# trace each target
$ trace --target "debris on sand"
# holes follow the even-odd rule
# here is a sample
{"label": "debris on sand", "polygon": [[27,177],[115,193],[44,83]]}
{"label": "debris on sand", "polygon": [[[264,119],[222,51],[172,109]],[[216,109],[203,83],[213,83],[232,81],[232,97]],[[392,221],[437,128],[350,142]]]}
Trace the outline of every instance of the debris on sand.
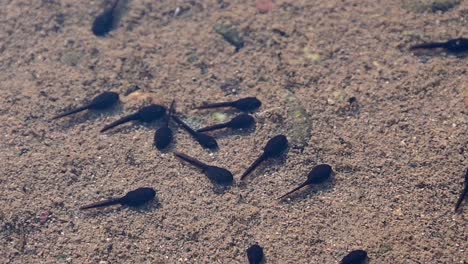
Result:
{"label": "debris on sand", "polygon": [[269,13],[273,8],[273,1],[271,0],[256,0],[256,8],[259,13]]}
{"label": "debris on sand", "polygon": [[236,48],[237,53],[240,49],[244,47],[244,41],[242,37],[238,31],[234,28],[223,25],[216,25],[214,29],[216,33],[222,35],[225,40]]}

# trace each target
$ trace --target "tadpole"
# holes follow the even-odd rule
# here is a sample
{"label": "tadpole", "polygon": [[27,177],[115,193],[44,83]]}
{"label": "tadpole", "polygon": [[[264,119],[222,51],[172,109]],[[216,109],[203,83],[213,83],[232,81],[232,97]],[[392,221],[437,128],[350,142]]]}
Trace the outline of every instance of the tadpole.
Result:
{"label": "tadpole", "polygon": [[116,27],[119,21],[126,4],[127,0],[114,0],[114,1],[111,7],[104,10],[101,14],[96,17],[94,21],[91,29],[94,34],[99,37],[103,37],[105,36]]}
{"label": "tadpole", "polygon": [[264,257],[263,248],[257,244],[254,244],[248,248],[246,252],[249,263],[250,264],[259,264],[263,261]]}
{"label": "tadpole", "polygon": [[197,109],[207,109],[211,108],[228,107],[232,107],[242,111],[248,112],[253,111],[259,108],[262,104],[260,100],[259,100],[255,97],[247,97],[245,98],[239,99],[235,101],[231,101],[218,103],[211,103],[207,104],[197,107]]}
{"label": "tadpole", "polygon": [[252,164],[243,174],[241,177],[241,181],[242,180],[248,175],[261,163],[266,160],[270,158],[275,158],[280,157],[283,152],[287,149],[288,145],[288,141],[285,135],[277,135],[269,140],[266,145],[264,149],[263,154],[258,158]]}
{"label": "tadpole", "polygon": [[218,145],[215,139],[212,137],[206,134],[198,132],[195,131],[178,117],[176,115],[172,115],[173,120],[175,121],[185,129],[202,147],[212,150],[218,149]]}
{"label": "tadpole", "polygon": [[152,105],[147,106],[140,109],[136,112],[132,114],[126,116],[106,126],[100,131],[101,133],[106,131],[119,125],[132,121],[138,121],[142,122],[147,123],[154,121],[162,117],[166,114],[166,109],[164,106],[152,104]]}
{"label": "tadpole", "polygon": [[214,166],[209,165],[198,160],[185,154],[179,152],[175,152],[174,155],[180,159],[189,163],[202,171],[208,178],[211,182],[219,185],[226,186],[232,185],[233,181],[233,176],[231,172],[226,169],[220,167]]}
{"label": "tadpole", "polygon": [[448,52],[455,53],[460,53],[468,51],[468,38],[457,38],[455,39],[451,39],[447,41],[443,42],[433,42],[420,44],[410,47],[411,50],[422,49],[434,49],[441,48],[447,50]]}
{"label": "tadpole", "polygon": [[330,165],[326,164],[320,164],[316,166],[308,173],[307,180],[303,183],[289,192],[278,198],[279,199],[281,199],[308,185],[320,184],[326,181],[330,178],[333,173],[332,167]]}
{"label": "tadpole", "polygon": [[239,129],[246,129],[253,126],[255,122],[255,119],[250,115],[246,114],[242,114],[235,117],[229,121],[224,123],[214,125],[210,126],[197,130],[197,132],[204,132],[211,131],[224,128]]}
{"label": "tadpole", "polygon": [[354,250],[349,253],[341,260],[340,264],[362,264],[366,263],[367,259],[368,259],[367,252],[363,250]]}
{"label": "tadpole", "polygon": [[77,108],[61,114],[54,117],[51,119],[56,119],[60,118],[80,112],[88,109],[91,110],[103,110],[111,107],[119,101],[119,96],[117,93],[113,92],[104,92],[93,98],[89,103]]}
{"label": "tadpole", "polygon": [[455,206],[455,212],[457,212],[460,206],[467,195],[468,193],[468,169],[467,169],[465,174],[464,181],[464,187],[457,202]]}
{"label": "tadpole", "polygon": [[158,150],[162,150],[169,146],[172,143],[173,139],[173,132],[169,125],[172,113],[173,113],[175,106],[175,100],[173,100],[170,106],[169,111],[166,117],[166,121],[163,126],[162,126],[156,130],[154,137],[154,144]]}
{"label": "tadpole", "polygon": [[80,208],[82,210],[101,207],[110,206],[119,204],[134,207],[140,206],[154,199],[156,192],[153,188],[143,187],[129,192],[122,197],[117,198],[113,198],[84,206]]}

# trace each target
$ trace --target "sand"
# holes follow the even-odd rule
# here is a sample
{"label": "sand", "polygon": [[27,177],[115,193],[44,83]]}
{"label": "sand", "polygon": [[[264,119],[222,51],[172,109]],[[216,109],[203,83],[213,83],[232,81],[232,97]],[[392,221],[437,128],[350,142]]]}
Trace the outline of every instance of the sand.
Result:
{"label": "sand", "polygon": [[[467,166],[467,112],[468,102],[466,58],[437,54],[414,55],[407,50],[410,45],[468,35],[467,21],[468,5],[465,1],[444,13],[408,8],[407,1],[359,0],[340,1],[276,0],[272,12],[259,14],[253,1],[240,0],[174,1],[131,1],[117,29],[105,38],[96,38],[90,30],[93,19],[106,4],[100,1],[51,1],[1,0],[0,5],[0,263],[247,263],[245,250],[256,241],[263,246],[268,263],[337,263],[349,250],[366,249],[373,263],[468,263],[467,203],[459,214],[453,213],[453,207],[463,186],[463,176]],[[102,126],[153,101],[165,105],[176,99],[178,113],[194,127],[216,123],[220,112],[228,119],[237,113],[231,110],[200,111],[192,109],[201,103],[231,100],[256,95],[264,104],[255,114],[257,120],[256,131],[249,133],[216,132],[220,150],[212,153],[203,149],[179,128],[176,134],[176,143],[172,150],[160,154],[152,145],[154,132],[161,123],[146,125],[131,123],[104,134],[98,133]],[[112,207],[101,210],[79,211],[81,206],[144,186],[155,187],[158,200],[141,208]],[[235,174],[236,184],[223,194],[217,193],[205,176],[171,155],[174,150],[196,157],[205,162],[227,168]],[[285,159],[265,163],[243,183],[239,182],[240,175],[259,154],[268,139],[279,133],[285,133],[293,143]],[[110,111],[80,113],[68,118],[50,121],[55,114],[74,107],[107,90],[120,92],[122,104]],[[275,198],[304,181],[308,172],[318,163],[331,163],[336,173],[332,182],[317,188],[305,189],[281,203]],[[246,46],[238,52],[215,31],[216,25],[229,25],[242,32]],[[135,84],[141,89],[127,96],[122,95]]]}

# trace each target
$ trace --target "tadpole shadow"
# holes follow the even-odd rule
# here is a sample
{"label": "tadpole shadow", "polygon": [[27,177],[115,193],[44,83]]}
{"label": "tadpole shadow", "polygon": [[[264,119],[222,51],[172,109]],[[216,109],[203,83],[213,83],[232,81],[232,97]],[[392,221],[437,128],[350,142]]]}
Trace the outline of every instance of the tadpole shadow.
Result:
{"label": "tadpole shadow", "polygon": [[121,206],[133,212],[142,213],[150,212],[153,211],[158,210],[163,207],[162,206],[162,205],[157,197],[155,197],[154,200],[146,204],[137,207]]}
{"label": "tadpole shadow", "polygon": [[117,205],[119,206],[114,206],[98,208],[94,208],[90,209],[82,210],[82,214],[83,214],[87,217],[94,217],[119,212],[123,209],[123,206]]}
{"label": "tadpole shadow", "polygon": [[468,52],[462,52],[458,53],[450,52],[443,50],[414,50],[410,52],[412,52],[414,56],[418,57],[421,61],[422,63],[426,63],[427,62],[431,59],[439,57],[455,57],[459,59],[464,59],[468,57]]}
{"label": "tadpole shadow", "polygon": [[211,132],[211,135],[217,139],[222,139],[230,137],[237,135],[238,136],[246,136],[250,135],[256,131],[256,125],[255,123],[252,127],[245,129],[234,129],[226,128],[218,130],[208,132],[204,132],[206,133],[210,133]]}
{"label": "tadpole shadow", "polygon": [[463,59],[468,58],[468,52],[461,52],[463,53],[455,54],[451,54],[454,56],[458,58]]}
{"label": "tadpole shadow", "polygon": [[212,185],[212,189],[215,194],[222,195],[224,194],[231,189],[235,184],[234,180],[231,185],[223,185],[217,184],[212,182],[213,186]]}
{"label": "tadpole shadow", "polygon": [[149,123],[137,122],[139,121],[135,122],[135,123],[140,125],[148,129],[154,130],[155,131],[159,128],[164,125],[164,118],[161,118],[159,119]]}
{"label": "tadpole shadow", "polygon": [[[164,123],[160,120],[156,120],[152,122],[148,123],[145,123],[140,121],[134,120],[136,121],[131,121],[127,123],[125,123],[110,129],[104,132],[101,133],[110,136],[121,133],[124,134],[128,134],[134,131],[140,127],[143,127],[149,130],[157,131],[156,130]],[[116,120],[112,121],[113,122]]]}

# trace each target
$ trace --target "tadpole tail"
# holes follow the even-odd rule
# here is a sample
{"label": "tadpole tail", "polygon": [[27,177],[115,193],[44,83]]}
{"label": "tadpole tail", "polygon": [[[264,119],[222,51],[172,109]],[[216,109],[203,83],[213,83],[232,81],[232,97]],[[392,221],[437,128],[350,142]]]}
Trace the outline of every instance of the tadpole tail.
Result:
{"label": "tadpole tail", "polygon": [[114,0],[114,2],[110,8],[109,10],[111,11],[114,17],[112,25],[112,29],[113,27],[115,29],[123,16],[127,11],[128,0]]}
{"label": "tadpole tail", "polygon": [[175,109],[175,98],[171,103],[169,109],[168,113],[167,113],[165,125],[167,128],[169,125],[171,116],[173,113]]}
{"label": "tadpole tail", "polygon": [[427,43],[415,45],[410,47],[410,50],[421,49],[429,49],[440,48],[444,48],[446,44],[447,43],[439,42],[435,42],[431,43]]}
{"label": "tadpole tail", "polygon": [[455,206],[455,212],[457,212],[459,208],[465,197],[466,196],[468,195],[468,170],[467,168],[465,175],[464,188]]}
{"label": "tadpole tail", "polygon": [[63,117],[71,115],[85,110],[89,108],[89,105],[85,105],[69,111],[58,115],[52,118],[52,120],[58,119]]}
{"label": "tadpole tail", "polygon": [[206,168],[206,164],[203,163],[185,154],[178,152],[174,152],[174,155],[180,159],[187,162],[196,167],[203,170],[204,169]]}
{"label": "tadpole tail", "polygon": [[113,0],[115,1],[113,2],[111,7],[109,8],[112,10],[114,10],[121,1],[117,0]]}
{"label": "tadpole tail", "polygon": [[457,212],[460,206],[468,192],[468,187],[467,189],[468,185],[467,187],[466,185],[463,191],[458,199],[456,204],[455,207],[455,212]]}
{"label": "tadpole tail", "polygon": [[265,160],[265,156],[263,154],[253,162],[250,166],[242,175],[240,179],[241,180],[242,180],[252,172],[259,164]]}
{"label": "tadpole tail", "polygon": [[111,199],[94,203],[90,204],[80,208],[80,210],[84,210],[94,208],[109,206],[119,204],[121,203],[121,198],[113,198],[115,199]]}
{"label": "tadpole tail", "polygon": [[124,117],[106,126],[100,131],[102,133],[108,130],[117,126],[131,121],[136,119],[136,115],[134,114],[132,114]]}
{"label": "tadpole tail", "polygon": [[172,114],[174,112],[175,108],[175,99],[173,99],[170,105],[169,109],[168,113],[169,111],[169,114]]}
{"label": "tadpole tail", "polygon": [[228,107],[233,105],[233,102],[223,102],[219,103],[215,103],[207,104],[200,106],[196,107],[196,109],[206,109],[213,108],[224,107]]}
{"label": "tadpole tail", "polygon": [[194,130],[184,122],[178,117],[174,115],[170,116],[172,117],[174,121],[184,128],[186,131],[192,135],[196,135],[198,133]]}
{"label": "tadpole tail", "polygon": [[210,126],[205,127],[198,130],[196,131],[199,132],[204,132],[211,131],[224,128],[228,126],[227,125],[226,123],[221,123],[223,124],[218,124]]}
{"label": "tadpole tail", "polygon": [[278,200],[280,200],[289,195],[308,185],[308,182],[305,182],[303,183],[289,192],[278,198]]}

